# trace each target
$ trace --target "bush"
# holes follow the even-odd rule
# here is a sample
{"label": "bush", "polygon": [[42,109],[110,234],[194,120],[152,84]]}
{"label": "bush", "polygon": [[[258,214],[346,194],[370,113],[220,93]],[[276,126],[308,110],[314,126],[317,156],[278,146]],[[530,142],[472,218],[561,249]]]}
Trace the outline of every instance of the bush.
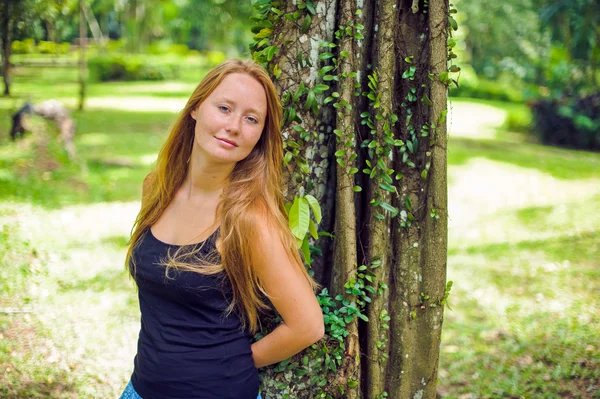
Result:
{"label": "bush", "polygon": [[595,150],[600,150],[600,92],[582,97],[573,97],[564,95],[560,98],[543,99],[531,104],[535,125],[535,130],[542,142],[546,144],[582,149]]}
{"label": "bush", "polygon": [[218,51],[208,51],[206,54],[207,62],[209,67],[213,67],[219,64],[227,59],[227,57],[224,52]]}
{"label": "bush", "polygon": [[158,80],[173,79],[177,78],[179,69],[177,63],[161,63],[153,62],[149,59],[142,56],[136,56],[124,54],[110,54],[108,55],[101,55],[91,58],[88,62],[92,79],[98,81],[125,81],[148,80]]}
{"label": "bush", "polygon": [[515,103],[523,103],[524,99],[522,91],[506,84],[501,83],[484,79],[470,80],[463,82],[462,77],[459,81],[459,87],[452,85],[450,92],[450,96],[455,97],[462,97],[486,99],[503,101]]}
{"label": "bush", "polygon": [[44,54],[57,54],[58,50],[58,46],[56,43],[49,41],[40,41],[38,44],[37,49],[39,53]]}
{"label": "bush", "polygon": [[12,52],[15,54],[30,54],[34,52],[35,50],[35,44],[33,39],[26,39],[22,41],[17,40],[13,41],[12,46]]}

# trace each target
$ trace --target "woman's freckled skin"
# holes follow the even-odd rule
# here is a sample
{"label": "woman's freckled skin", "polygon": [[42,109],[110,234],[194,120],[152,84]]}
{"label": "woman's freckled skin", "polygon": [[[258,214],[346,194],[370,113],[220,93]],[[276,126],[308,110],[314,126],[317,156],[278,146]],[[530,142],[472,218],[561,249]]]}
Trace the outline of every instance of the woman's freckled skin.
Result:
{"label": "woman's freckled skin", "polygon": [[213,92],[191,113],[191,117],[196,120],[194,144],[195,150],[199,150],[207,159],[217,163],[235,164],[247,157],[260,139],[265,123],[267,111],[267,101],[265,92],[260,82],[247,74],[239,73],[233,73],[226,76]]}

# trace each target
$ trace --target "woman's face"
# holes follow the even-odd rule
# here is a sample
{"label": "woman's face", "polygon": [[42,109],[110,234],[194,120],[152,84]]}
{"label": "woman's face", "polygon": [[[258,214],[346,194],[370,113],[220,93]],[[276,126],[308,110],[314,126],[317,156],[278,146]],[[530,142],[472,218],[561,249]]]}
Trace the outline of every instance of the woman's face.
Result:
{"label": "woman's face", "polygon": [[227,75],[215,89],[196,109],[191,112],[191,117],[196,121],[194,143],[194,151],[199,150],[209,161],[228,164],[234,164],[246,158],[250,153],[259,140],[264,127],[267,114],[267,101],[265,91],[261,83],[249,75],[242,73],[233,73]]}

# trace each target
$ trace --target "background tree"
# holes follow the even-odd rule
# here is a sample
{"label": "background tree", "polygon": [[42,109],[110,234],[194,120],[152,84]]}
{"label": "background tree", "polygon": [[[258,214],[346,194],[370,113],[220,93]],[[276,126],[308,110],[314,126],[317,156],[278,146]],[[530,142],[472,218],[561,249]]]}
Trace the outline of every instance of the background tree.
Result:
{"label": "background tree", "polygon": [[[328,339],[292,361],[277,365],[263,380],[267,397],[310,397],[345,397],[392,398],[435,397],[441,326],[447,293],[445,279],[447,232],[446,135],[445,121],[448,78],[448,22],[451,15],[447,1],[384,0],[364,3],[360,10],[353,0],[290,2],[260,0],[256,4],[254,56],[265,63],[275,78],[283,99],[288,173],[287,196],[290,203],[290,223],[308,259],[317,254],[311,270],[326,289],[318,296],[324,310]],[[335,236],[331,242],[317,241],[309,254],[308,234],[317,237],[308,209],[312,206],[316,221],[322,220],[321,229]],[[314,205],[317,200],[322,206],[322,216]]]}
{"label": "background tree", "polygon": [[2,61],[2,72],[4,84],[4,96],[10,96],[11,74],[11,65],[12,43],[16,35],[29,33],[29,22],[33,20],[34,16],[32,8],[33,4],[33,0],[3,0],[0,4],[0,42]]}

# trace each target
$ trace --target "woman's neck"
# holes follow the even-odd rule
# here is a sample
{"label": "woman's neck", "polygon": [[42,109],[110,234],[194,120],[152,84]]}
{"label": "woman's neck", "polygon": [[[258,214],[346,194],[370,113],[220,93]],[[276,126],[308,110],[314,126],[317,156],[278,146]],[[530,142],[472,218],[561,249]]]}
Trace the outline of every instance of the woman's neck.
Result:
{"label": "woman's neck", "polygon": [[184,192],[189,199],[200,196],[205,197],[215,195],[220,195],[227,183],[235,165],[219,164],[208,162],[205,158],[192,155],[189,164],[188,172],[183,183]]}

